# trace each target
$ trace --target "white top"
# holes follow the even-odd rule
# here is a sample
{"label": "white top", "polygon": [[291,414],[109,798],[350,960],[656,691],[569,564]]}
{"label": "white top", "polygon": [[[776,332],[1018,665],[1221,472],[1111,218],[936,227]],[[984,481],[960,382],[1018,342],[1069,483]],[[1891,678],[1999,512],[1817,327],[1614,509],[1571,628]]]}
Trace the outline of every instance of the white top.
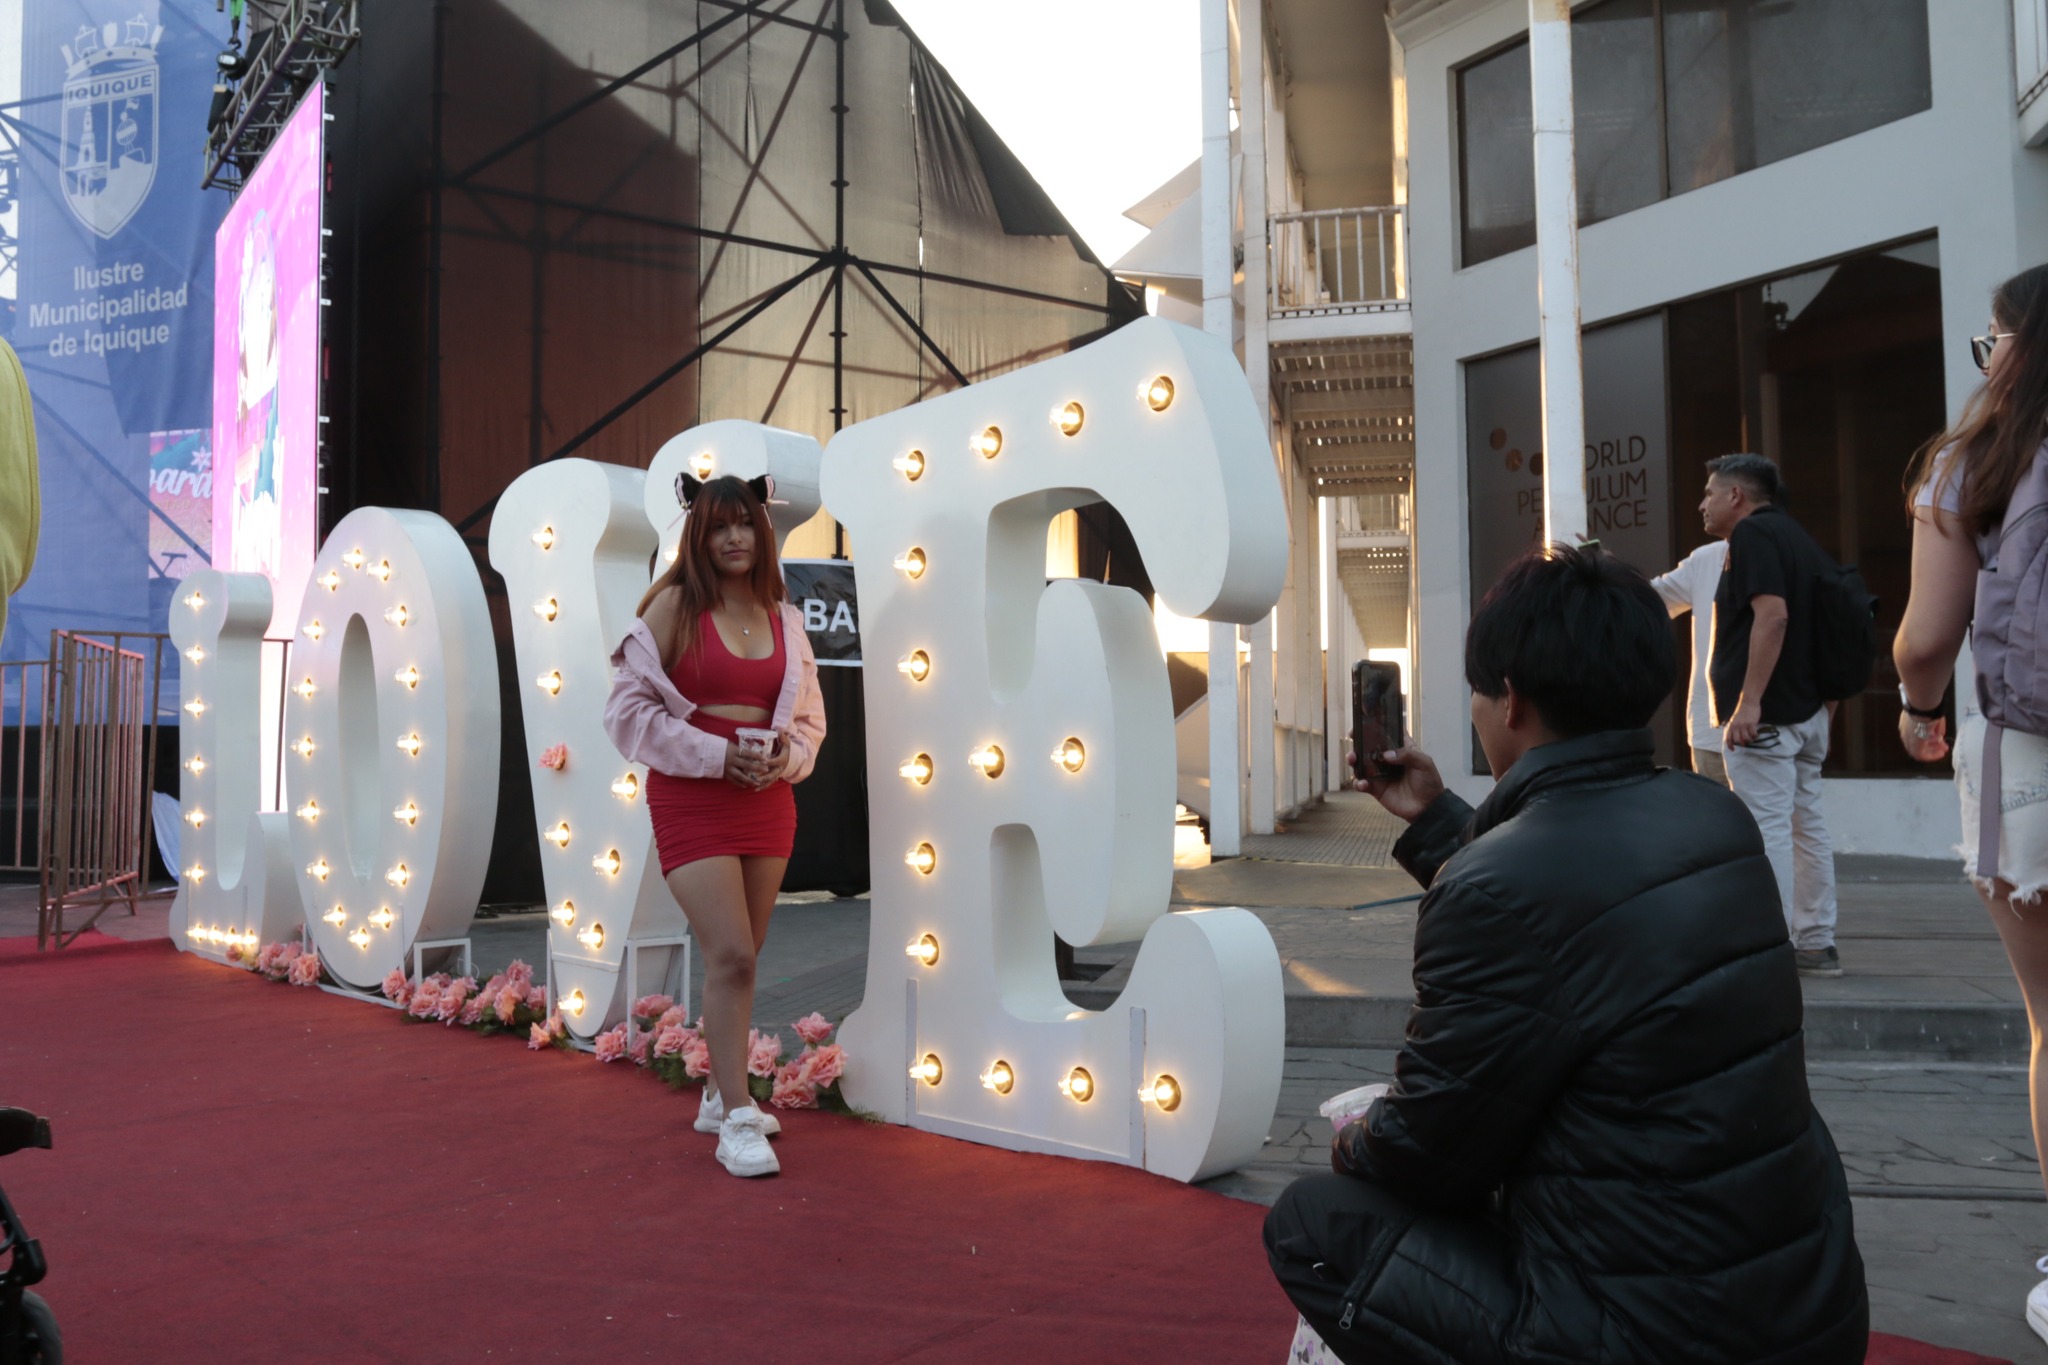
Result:
{"label": "white top", "polygon": [[1689,611],[1693,614],[1692,668],[1687,703],[1690,744],[1694,750],[1718,753],[1722,751],[1721,731],[1715,721],[1708,671],[1712,651],[1714,598],[1727,560],[1727,542],[1715,540],[1698,547],[1668,573],[1651,580],[1673,619]]}

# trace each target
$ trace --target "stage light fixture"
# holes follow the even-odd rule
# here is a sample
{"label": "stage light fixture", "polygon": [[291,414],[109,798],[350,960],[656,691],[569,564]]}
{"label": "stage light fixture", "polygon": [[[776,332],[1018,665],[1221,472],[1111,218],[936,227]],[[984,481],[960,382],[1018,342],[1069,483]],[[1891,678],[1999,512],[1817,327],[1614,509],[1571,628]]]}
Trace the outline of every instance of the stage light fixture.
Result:
{"label": "stage light fixture", "polygon": [[202,715],[207,708],[203,699],[195,698],[191,701],[186,703],[183,708],[196,717]]}
{"label": "stage light fixture", "polygon": [[388,930],[392,927],[396,919],[394,913],[387,905],[373,912],[367,917],[370,924],[380,929]]}
{"label": "stage light fixture", "polygon": [[544,621],[553,622],[557,617],[559,608],[557,598],[550,596],[534,604],[533,612]]}
{"label": "stage light fixture", "polygon": [[939,945],[935,936],[929,933],[925,933],[905,947],[906,955],[916,960],[926,967],[934,966],[939,957]]}
{"label": "stage light fixture", "polygon": [[331,569],[315,580],[322,586],[332,593],[338,590],[342,580],[337,571]]}
{"label": "stage light fixture", "polygon": [[317,688],[312,678],[308,676],[295,686],[294,690],[303,698],[309,700],[315,695]]}
{"label": "stage light fixture", "polygon": [[586,1008],[586,999],[582,990],[578,988],[570,991],[561,1002],[561,1009],[566,1013],[580,1017]]}
{"label": "stage light fixture", "polygon": [[184,819],[196,828],[202,827],[206,819],[206,815],[203,809],[195,807],[184,814]]}
{"label": "stage light fixture", "polygon": [[566,929],[574,926],[577,916],[576,908],[573,900],[565,899],[550,910],[550,917]]}
{"label": "stage light fixture", "polygon": [[206,658],[206,650],[196,645],[184,653],[186,657],[195,665],[200,663]]}
{"label": "stage light fixture", "polygon": [[409,614],[406,604],[400,603],[384,613],[385,619],[394,625],[402,628],[408,624]]}
{"label": "stage light fixture", "polygon": [[317,643],[324,636],[325,628],[318,619],[313,619],[303,628],[303,632],[308,638]]}
{"label": "stage light fixture", "polygon": [[629,772],[611,784],[611,791],[623,800],[630,802],[638,795],[639,782],[636,774]]}
{"label": "stage light fixture", "polygon": [[913,547],[893,561],[893,567],[914,581],[923,575],[926,567],[926,555],[920,547]]}
{"label": "stage light fixture", "polygon": [[1074,1067],[1058,1082],[1061,1093],[1078,1103],[1085,1103],[1093,1096],[1095,1086],[1092,1076],[1084,1067]]}
{"label": "stage light fixture", "polygon": [[296,811],[299,817],[309,823],[316,823],[321,813],[316,800],[309,800]]}
{"label": "stage light fixture", "polygon": [[405,863],[399,862],[386,872],[385,878],[389,884],[402,889],[408,884],[410,876],[409,869]]}
{"label": "stage light fixture", "polygon": [[715,464],[714,457],[711,452],[705,451],[693,456],[690,462],[692,471],[695,477],[700,480],[707,480],[711,477]]}
{"label": "stage light fixture", "polygon": [[531,540],[540,549],[544,551],[550,550],[555,542],[555,533],[552,525],[543,525],[540,529],[532,533]]}
{"label": "stage light fixture", "polygon": [[599,855],[592,860],[593,867],[609,875],[617,876],[622,864],[619,852],[616,848],[608,850],[605,854]]}
{"label": "stage light fixture", "polygon": [[353,570],[358,571],[362,570],[366,562],[366,556],[360,547],[354,547],[340,557],[343,563]]}
{"label": "stage light fixture", "polygon": [[913,449],[891,461],[891,466],[908,480],[914,482],[918,480],[925,470],[926,460],[922,451]]}
{"label": "stage light fixture", "polygon": [[1141,1099],[1157,1106],[1163,1112],[1171,1112],[1179,1106],[1182,1098],[1179,1083],[1171,1074],[1161,1074],[1152,1084],[1139,1091]]}
{"label": "stage light fixture", "polygon": [[605,937],[604,929],[601,924],[595,924],[577,935],[578,942],[591,951],[596,951],[602,948]]}
{"label": "stage light fixture", "polygon": [[570,830],[567,822],[563,821],[558,823],[555,827],[544,832],[542,837],[556,844],[557,848],[566,848],[571,838]]}
{"label": "stage light fixture", "polygon": [[388,559],[383,559],[369,569],[369,573],[383,582],[388,582],[393,571]]}
{"label": "stage light fixture", "polygon": [[936,860],[935,848],[928,842],[920,842],[907,853],[905,859],[906,864],[921,874],[929,875],[935,870]]}
{"label": "stage light fixture", "polygon": [[366,928],[360,926],[348,935],[348,941],[360,950],[367,950],[372,940],[371,936]]}
{"label": "stage light fixture", "polygon": [[908,781],[918,785],[927,785],[933,776],[933,764],[929,755],[920,753],[899,768],[899,774]]}
{"label": "stage light fixture", "polygon": [[1069,773],[1078,773],[1084,766],[1086,759],[1085,747],[1078,738],[1069,737],[1052,754],[1053,760]]}
{"label": "stage light fixture", "polygon": [[1003,436],[999,427],[990,425],[977,435],[972,442],[974,450],[985,459],[994,459],[1000,452],[1003,445]]}
{"label": "stage light fixture", "polygon": [[402,737],[396,741],[396,747],[410,757],[417,757],[422,746],[421,738],[418,733],[414,732]]}
{"label": "stage light fixture", "polygon": [[409,689],[416,689],[421,675],[417,667],[410,664],[394,673],[395,680]]}
{"label": "stage light fixture", "polygon": [[911,1067],[909,1073],[912,1077],[922,1081],[928,1085],[936,1087],[942,1079],[943,1069],[940,1059],[935,1053],[927,1053],[920,1061]]}
{"label": "stage light fixture", "polygon": [[324,882],[329,877],[331,869],[323,856],[307,866],[307,872],[316,879]]}
{"label": "stage light fixture", "polygon": [[410,800],[393,810],[393,815],[397,821],[410,827],[416,825],[420,814],[416,804]]}
{"label": "stage light fixture", "polygon": [[928,654],[922,649],[913,651],[898,662],[898,670],[916,682],[923,682],[929,677],[932,665]]}
{"label": "stage light fixture", "polygon": [[1143,397],[1149,407],[1156,412],[1163,412],[1171,405],[1175,394],[1175,387],[1171,379],[1162,375],[1154,378],[1143,388]]}
{"label": "stage light fixture", "polygon": [[206,599],[199,591],[195,590],[183,599],[186,605],[193,610],[197,611],[204,606]]}
{"label": "stage light fixture", "polygon": [[1014,1069],[1007,1061],[999,1058],[992,1063],[987,1071],[979,1077],[981,1084],[986,1088],[996,1093],[1005,1095],[1011,1092],[1015,1083]]}
{"label": "stage light fixture", "polygon": [[562,676],[558,670],[550,670],[536,677],[536,685],[551,696],[558,695],[562,686]]}
{"label": "stage light fixture", "polygon": [[323,914],[321,919],[338,927],[344,925],[347,921],[348,916],[344,906],[336,904],[333,908]]}
{"label": "stage light fixture", "polygon": [[1004,754],[1001,748],[994,744],[988,744],[974,751],[968,759],[969,764],[986,777],[993,779],[999,777],[1004,770],[1005,762]]}
{"label": "stage light fixture", "polygon": [[307,735],[294,743],[292,749],[303,758],[310,758],[316,750],[316,744],[311,736]]}
{"label": "stage light fixture", "polygon": [[1068,402],[1053,413],[1052,418],[1054,424],[1063,435],[1070,437],[1076,435],[1082,428],[1084,420],[1084,410],[1080,402]]}
{"label": "stage light fixture", "polygon": [[194,755],[184,766],[195,776],[203,772],[207,765],[202,756]]}

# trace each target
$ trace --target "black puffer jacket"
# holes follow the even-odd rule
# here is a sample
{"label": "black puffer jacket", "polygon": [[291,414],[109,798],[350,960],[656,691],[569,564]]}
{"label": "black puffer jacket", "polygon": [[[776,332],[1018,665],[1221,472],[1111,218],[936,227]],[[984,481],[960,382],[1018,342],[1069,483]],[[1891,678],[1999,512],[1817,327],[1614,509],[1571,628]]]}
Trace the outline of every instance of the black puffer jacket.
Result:
{"label": "black puffer jacket", "polygon": [[1478,1207],[1497,1190],[1523,1295],[1507,1344],[1513,1359],[1550,1362],[1862,1362],[1867,1341],[1867,1298],[1842,1166],[1828,1130],[1810,1102],[1803,1057],[1802,997],[1774,878],[1754,822],[1734,794],[1692,774],[1655,768],[1649,733],[1617,730],[1540,747],[1515,764],[1476,813],[1448,792],[1400,840],[1395,855],[1429,890],[1420,907],[1413,969],[1418,996],[1390,1094],[1338,1139],[1337,1162],[1421,1205]]}

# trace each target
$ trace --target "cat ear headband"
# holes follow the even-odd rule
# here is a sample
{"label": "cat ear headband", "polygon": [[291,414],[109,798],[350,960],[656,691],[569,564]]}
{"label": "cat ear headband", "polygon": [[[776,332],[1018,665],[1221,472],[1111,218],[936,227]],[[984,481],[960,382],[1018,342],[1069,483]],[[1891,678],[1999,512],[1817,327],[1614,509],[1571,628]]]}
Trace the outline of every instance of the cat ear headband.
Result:
{"label": "cat ear headband", "polygon": [[[704,481],[698,479],[687,472],[678,473],[675,486],[677,499],[682,508],[687,510],[704,486]],[[764,507],[779,504],[781,500],[774,499],[775,483],[772,475],[764,474],[745,482],[747,487]]]}

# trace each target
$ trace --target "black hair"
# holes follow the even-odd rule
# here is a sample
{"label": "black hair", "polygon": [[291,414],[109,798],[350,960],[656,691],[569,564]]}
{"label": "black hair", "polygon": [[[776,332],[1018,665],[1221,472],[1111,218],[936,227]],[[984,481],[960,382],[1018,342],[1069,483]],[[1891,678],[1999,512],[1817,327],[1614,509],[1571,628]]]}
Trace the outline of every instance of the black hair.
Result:
{"label": "black hair", "polygon": [[1664,602],[1641,574],[1596,546],[1555,546],[1531,552],[1510,564],[1476,609],[1465,639],[1465,675],[1474,691],[1491,699],[1503,696],[1511,679],[1516,693],[1532,703],[1545,726],[1563,739],[1600,731],[1644,727],[1673,688],[1676,676],[1676,652]]}
{"label": "black hair", "polygon": [[1782,474],[1776,463],[1767,457],[1751,453],[1734,453],[1707,460],[1705,467],[1710,475],[1717,475],[1724,480],[1743,484],[1759,504],[1783,504],[1786,490]]}

